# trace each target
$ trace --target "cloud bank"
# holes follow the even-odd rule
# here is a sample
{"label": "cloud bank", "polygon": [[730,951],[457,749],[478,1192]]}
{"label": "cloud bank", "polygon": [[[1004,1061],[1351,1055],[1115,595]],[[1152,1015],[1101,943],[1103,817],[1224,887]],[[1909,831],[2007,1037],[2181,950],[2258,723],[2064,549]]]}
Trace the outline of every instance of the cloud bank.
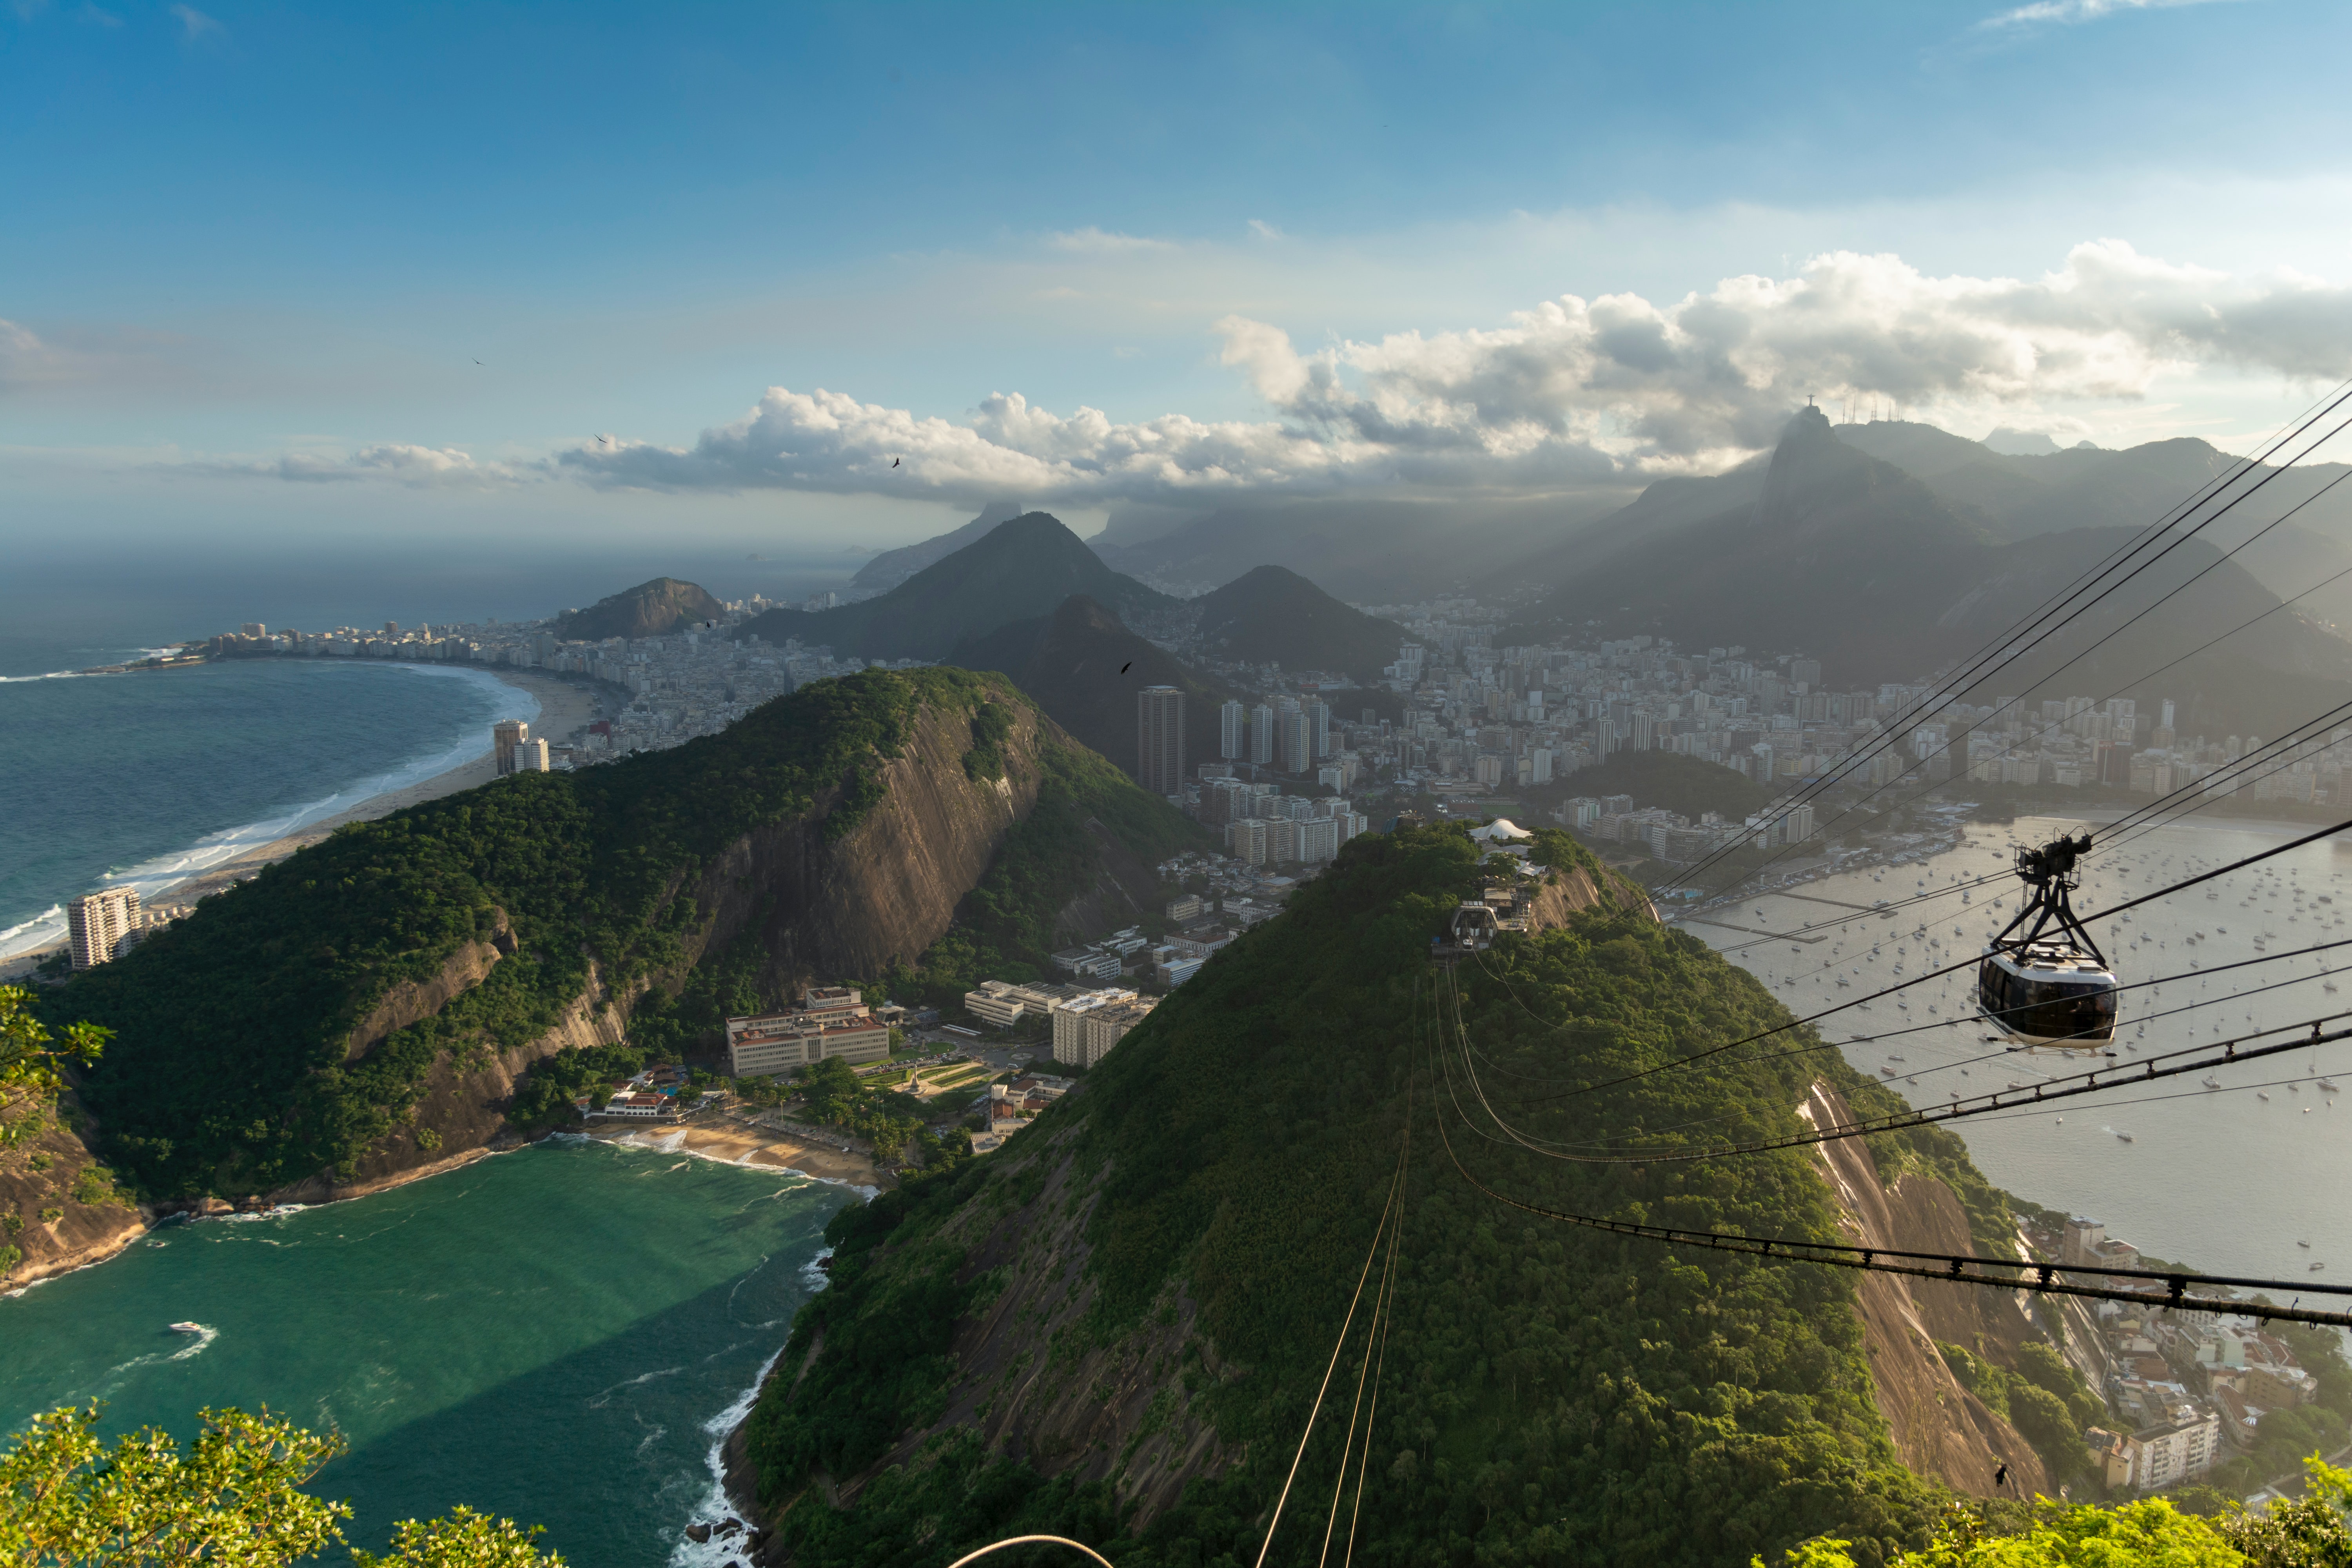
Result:
{"label": "cloud bank", "polygon": [[[845,392],[771,387],[745,415],[680,448],[625,439],[580,444],[541,464],[478,464],[461,452],[386,445],[342,459],[286,458],[272,470],[291,480],[379,477],[406,483],[508,483],[560,473],[606,489],[677,492],[785,489],[973,503],[1003,493],[1068,504],[1150,501],[1200,505],[1246,495],[1537,493],[1720,469],[1768,447],[1807,396],[1885,404],[1947,426],[2064,423],[2063,405],[2145,398],[2160,379],[2215,367],[2329,383],[2352,371],[2352,289],[2294,274],[2252,280],[2143,256],[2118,240],[2079,245],[2057,269],[2031,279],[1927,275],[1894,255],[1823,254],[1785,279],[1741,275],[1664,305],[1631,294],[1549,299],[1490,329],[1393,334],[1302,350],[1280,326],[1234,315],[1213,323],[1221,363],[1243,377],[1272,417],[1210,422],[1179,413],[1124,423],[1089,406],[1062,415],[999,391],[957,419],[864,402]],[[1131,242],[1086,230],[1086,244]]]}

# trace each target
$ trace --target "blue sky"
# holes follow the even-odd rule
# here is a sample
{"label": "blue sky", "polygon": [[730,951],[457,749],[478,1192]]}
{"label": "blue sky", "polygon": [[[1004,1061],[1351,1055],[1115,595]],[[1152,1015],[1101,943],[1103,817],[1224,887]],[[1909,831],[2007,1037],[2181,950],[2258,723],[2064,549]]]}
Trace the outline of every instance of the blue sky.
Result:
{"label": "blue sky", "polygon": [[539,541],[667,530],[701,541],[903,542],[1004,489],[1083,519],[1133,501],[1210,504],[1235,494],[1572,490],[1734,461],[1806,389],[1885,405],[1976,434],[2001,423],[2112,445],[2187,432],[2238,446],[2326,379],[2352,342],[2340,7],[2270,3],[1460,7],[252,5],[4,1],[0,37],[0,480],[47,532],[329,545],[358,535]]}

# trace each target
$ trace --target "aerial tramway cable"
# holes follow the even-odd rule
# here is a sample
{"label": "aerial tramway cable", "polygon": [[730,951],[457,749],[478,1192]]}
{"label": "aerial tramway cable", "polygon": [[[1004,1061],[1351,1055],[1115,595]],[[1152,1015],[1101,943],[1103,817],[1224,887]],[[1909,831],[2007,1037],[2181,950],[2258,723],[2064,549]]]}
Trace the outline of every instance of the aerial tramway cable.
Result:
{"label": "aerial tramway cable", "polygon": [[[1912,1025],[1836,1042],[1822,1038],[1813,1043],[1739,1058],[1733,1065],[1753,1065],[1841,1049],[1846,1044],[1875,1044],[1913,1035],[1966,1026],[1959,1018]],[[2172,973],[2118,986],[2118,992],[2151,988],[2273,963],[2281,963],[2352,945],[2352,937],[2212,967]],[[2330,972],[2324,970],[2315,974],[2301,975],[2270,984],[2193,1001],[2178,1007],[2145,1016],[2139,1022],[2146,1023],[2206,1007],[2226,1005],[2242,999],[2323,979]],[[1925,1067],[1905,1076],[1913,1079],[2017,1057],[2023,1047],[2005,1046],[2002,1049]],[[1567,1026],[1547,1023],[1525,1005],[1507,978],[1488,968],[1483,956],[1476,957],[1481,971],[1501,986],[1523,1013],[1544,1029],[1556,1031]],[[1534,1079],[1537,1075],[1516,1073],[1473,1047],[1472,1051],[1492,1069],[1511,1077]],[[1508,1101],[1513,1104],[1543,1103],[1549,1097],[1535,1097]],[[2099,1048],[2087,1042],[2076,1048]],[[1540,1080],[1559,1082],[1555,1077]]]}
{"label": "aerial tramway cable", "polygon": [[[1979,963],[1981,959],[1971,957],[1816,1013],[1642,1070],[1546,1098],[1551,1100],[1573,1098],[1686,1066],[1834,1015]],[[2106,919],[2351,828],[2352,820],[2347,820],[2083,917],[2085,921]]]}
{"label": "aerial tramway cable", "polygon": [[[1929,692],[1906,710],[1893,717],[1880,739],[1846,758],[1846,770],[1895,743],[1903,731],[1958,692],[1975,689],[2063,628],[2116,590],[2248,500],[2352,424],[2347,419],[2225,501],[2192,526],[2180,531],[2179,523],[2255,468],[2264,464],[2302,434],[2334,413],[2352,395],[2352,381],[2340,384],[2299,424],[2175,507],[2135,539],[2082,573],[2067,586],[1961,662],[1961,667],[1932,681]],[[2111,572],[2171,533],[2172,540],[2078,605],[2063,607],[2097,585]],[[1737,845],[1725,847],[1697,863],[1673,886],[1684,886],[1727,856]],[[1843,774],[1832,774],[1792,794],[1786,805],[1802,804],[1832,785]],[[2221,554],[2225,560],[2252,542],[2250,538]],[[2315,495],[2289,510],[2288,516],[2318,498]],[[2090,652],[2088,648],[2060,668],[2069,668]],[[2255,537],[2284,521],[2284,517],[2265,526]],[[2218,561],[2200,570],[2189,582],[2219,564]],[[2164,596],[2168,599],[2189,584],[2184,583]],[[1760,866],[1742,882],[1765,869]]]}
{"label": "aerial tramway cable", "polygon": [[1348,1340],[1354,1315],[1389,1222],[1391,1212],[1402,1205],[1405,1163],[1402,1150],[1397,1173],[1392,1178],[1388,1197],[1338,1339],[1288,1472],[1276,1505],[1256,1563],[1256,1568],[1263,1568],[1291,1489],[1322,1411],[1324,1400]]}
{"label": "aerial tramway cable", "polygon": [[[1464,1063],[1475,1098],[1511,1143],[1545,1157],[1578,1164],[1622,1165],[1685,1163],[1802,1147],[2031,1108],[2306,1049],[2352,1037],[2352,1027],[2323,1034],[2321,1025],[2352,1016],[2341,1013],[2148,1057],[2127,1067],[2094,1068],[2085,1072],[2046,1079],[2026,1089],[1999,1090],[1925,1108],[1909,1108],[1807,1133],[1698,1148],[1618,1151],[1596,1154],[1562,1152],[1576,1145],[1541,1146],[1553,1141],[1528,1138],[1496,1111],[1470,1064]],[[2309,1027],[2311,1034],[2267,1045],[2249,1046],[2246,1042]],[[1455,1030],[1466,1051],[1467,1033],[1459,1017],[1457,992]]]}
{"label": "aerial tramway cable", "polygon": [[1586,1228],[1670,1244],[1744,1254],[1773,1260],[1892,1274],[2008,1289],[2337,1327],[2352,1329],[2352,1313],[2303,1309],[2295,1300],[2284,1308],[2266,1302],[2189,1295],[2190,1282],[2291,1294],[2352,1295],[2352,1287],[2107,1268],[2083,1271],[2107,1278],[2147,1279],[2162,1290],[2126,1290],[2070,1282],[2061,1264],[1875,1247],[1796,1238],[1738,1236],[1574,1214],[1527,1202],[1493,1189],[1471,1173],[1452,1144],[1441,1103],[1433,1101],[1433,1109],[1447,1158],[1467,1184],[1487,1197],[1521,1212]]}

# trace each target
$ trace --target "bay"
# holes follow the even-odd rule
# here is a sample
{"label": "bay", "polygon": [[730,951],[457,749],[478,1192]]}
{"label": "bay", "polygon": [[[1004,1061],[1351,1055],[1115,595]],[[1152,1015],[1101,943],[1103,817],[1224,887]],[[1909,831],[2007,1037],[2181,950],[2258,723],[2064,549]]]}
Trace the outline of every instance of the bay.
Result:
{"label": "bay", "polygon": [[[542,1542],[582,1568],[698,1560],[679,1532],[715,1508],[713,1449],[821,1278],[824,1225],[855,1193],[789,1173],[693,1159],[652,1146],[559,1138],[360,1200],[255,1217],[168,1225],[110,1262],[0,1299],[0,1423],[12,1433],[46,1408],[102,1399],[108,1434],[152,1424],[187,1437],[202,1406],[268,1407],[305,1426],[341,1431],[352,1445],[310,1489],[352,1502],[352,1542],[380,1551],[396,1520],[436,1516],[458,1503],[548,1528]],[[168,1331],[180,1320],[204,1326],[194,1336]]]}
{"label": "bay", "polygon": [[[2352,1087],[2352,1041],[2214,1069],[2210,1090],[2200,1073],[2029,1111],[1995,1113],[1948,1123],[1994,1184],[2043,1206],[2091,1215],[2146,1253],[2207,1271],[2289,1280],[2352,1275],[2352,1095],[2322,1090],[2321,1076]],[[2288,958],[2290,952],[2352,940],[2352,855],[2325,840],[2092,926],[2122,984],[2116,1061],[2126,1067],[2149,1054],[2352,1011],[2351,948]],[[1964,846],[1913,862],[1834,875],[1780,892],[1759,892],[1717,918],[1788,937],[1770,938],[1695,922],[1687,928],[1751,971],[1801,1018],[1974,955],[2019,910],[2013,848],[2085,830],[2105,846],[2102,826],[2073,819],[2022,817],[2009,826],[1969,825]],[[1973,1013],[1974,966],[1822,1019],[1817,1027],[1858,1068],[1919,1106],[2089,1069],[2089,1053],[2011,1052]],[[2128,830],[2086,859],[2075,909],[2095,912],[2302,836],[2308,826],[2210,822]],[[1941,889],[1945,896],[1883,918],[1867,908]],[[1998,878],[1961,897],[1958,883]],[[2268,962],[2218,973],[2221,966],[2258,958]]]}
{"label": "bay", "polygon": [[[502,718],[535,718],[538,700],[485,670],[348,660],[247,660],[170,670],[89,677],[39,674],[0,679],[0,731],[11,736],[0,764],[0,958],[62,941],[64,900],[105,886],[133,886],[151,903],[182,879],[383,793],[457,767],[488,749],[489,726]],[[82,650],[47,645],[16,661],[35,664]]]}

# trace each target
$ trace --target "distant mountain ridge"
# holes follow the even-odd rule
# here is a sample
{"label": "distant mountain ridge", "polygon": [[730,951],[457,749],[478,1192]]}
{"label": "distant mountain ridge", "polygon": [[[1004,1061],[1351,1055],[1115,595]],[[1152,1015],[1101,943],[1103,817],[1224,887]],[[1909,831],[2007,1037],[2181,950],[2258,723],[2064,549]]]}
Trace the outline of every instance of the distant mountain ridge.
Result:
{"label": "distant mountain ridge", "polygon": [[563,640],[597,641],[611,637],[643,638],[662,636],[683,625],[716,619],[725,615],[725,605],[697,584],[662,576],[608,596],[585,609],[568,610],[555,619],[553,634]]}
{"label": "distant mountain ridge", "polygon": [[1201,598],[1195,633],[1202,653],[1244,663],[1278,663],[1286,672],[1311,669],[1347,674],[1367,686],[1380,681],[1384,666],[1393,663],[1409,635],[1396,624],[1358,611],[1289,569],[1271,564],[1255,568]]}
{"label": "distant mountain ridge", "polygon": [[1084,595],[1073,595],[1046,617],[1009,624],[958,645],[949,661],[972,670],[1002,672],[1074,738],[1134,773],[1138,765],[1138,692],[1150,686],[1173,686],[1185,692],[1186,766],[1219,758],[1221,704],[1241,694],[1193,671],[1126,626],[1111,610]]}
{"label": "distant mountain ridge", "polygon": [[877,554],[852,577],[849,586],[853,592],[868,595],[887,592],[922,569],[983,537],[996,526],[1024,514],[1018,500],[992,500],[970,521],[947,533]]}
{"label": "distant mountain ridge", "polygon": [[[1979,648],[2134,534],[2122,527],[2078,528],[2009,542],[1989,524],[1981,510],[1948,503],[1927,479],[1870,456],[1811,407],[1796,414],[1761,474],[1748,467],[1713,479],[1678,481],[1669,506],[1647,497],[1592,530],[1564,560],[1588,563],[1502,639],[1651,632],[1691,647],[1738,644],[1769,652],[1804,651],[1821,658],[1830,685],[1924,678],[1949,660]],[[2184,542],[1971,699],[1983,703],[2000,694],[2104,694],[2172,695],[2186,701],[2183,723],[2268,726],[2311,710],[2319,683],[2352,678],[2352,647],[2289,614],[2271,614],[2220,645],[2151,678],[2181,654],[2278,607],[2278,598],[2239,560],[2217,561],[2227,540]],[[1901,433],[1906,458],[1946,476],[1979,468],[1958,438],[1930,431],[1922,438]],[[1986,458],[1994,465],[2086,465],[2126,455],[2078,450],[2044,458]],[[2209,466],[2196,452],[2164,451],[2151,456],[2187,478]],[[2165,600],[2200,571],[2196,585]]]}
{"label": "distant mountain ridge", "polygon": [[976,541],[923,568],[879,596],[820,612],[772,609],[743,624],[735,634],[781,643],[792,637],[810,646],[829,646],[841,657],[945,660],[959,644],[1013,623],[1048,616],[1072,594],[1084,595],[1123,614],[1171,608],[1177,601],[1108,569],[1073,532],[1051,514],[1034,510],[995,525]]}

